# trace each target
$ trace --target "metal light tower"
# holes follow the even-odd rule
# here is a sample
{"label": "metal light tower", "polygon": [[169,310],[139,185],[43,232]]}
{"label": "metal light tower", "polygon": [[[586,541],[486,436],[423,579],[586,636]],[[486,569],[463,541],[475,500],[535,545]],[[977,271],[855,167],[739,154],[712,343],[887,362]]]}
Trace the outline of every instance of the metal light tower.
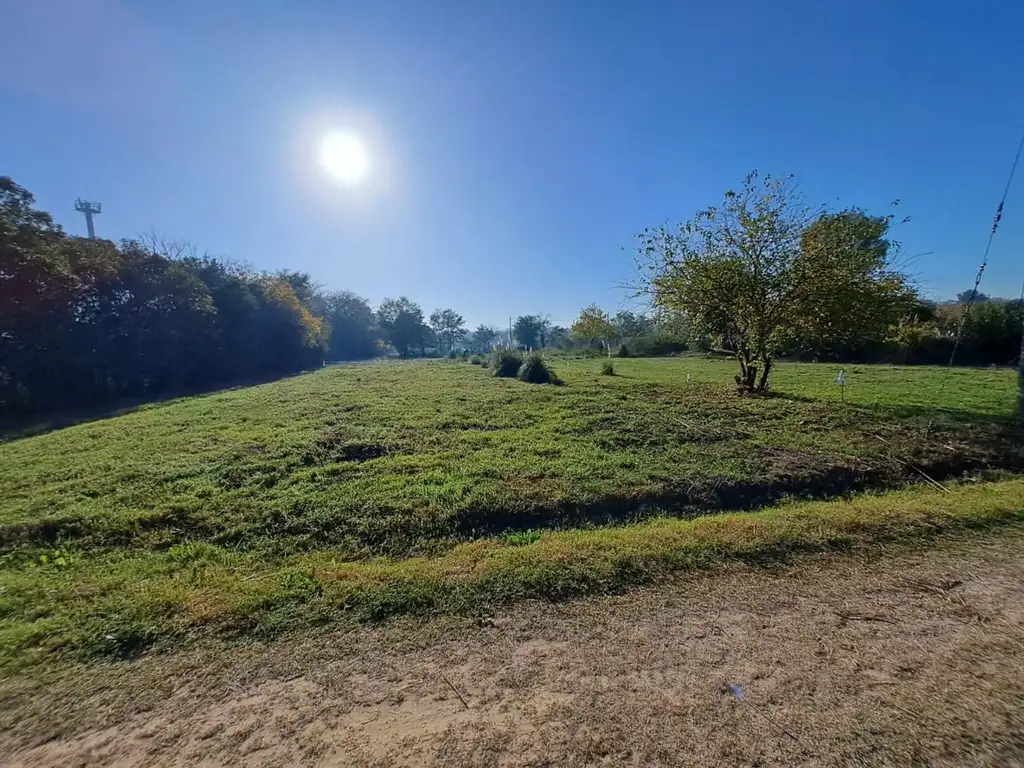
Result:
{"label": "metal light tower", "polygon": [[102,207],[101,203],[86,201],[79,198],[75,202],[75,210],[84,214],[86,220],[88,235],[89,239],[95,239],[95,234],[93,216],[102,213]]}

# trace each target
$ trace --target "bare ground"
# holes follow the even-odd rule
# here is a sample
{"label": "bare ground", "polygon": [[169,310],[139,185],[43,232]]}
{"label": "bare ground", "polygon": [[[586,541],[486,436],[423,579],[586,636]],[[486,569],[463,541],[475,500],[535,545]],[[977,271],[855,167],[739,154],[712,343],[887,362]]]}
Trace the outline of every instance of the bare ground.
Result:
{"label": "bare ground", "polygon": [[333,766],[844,765],[1024,766],[1024,533],[946,543],[939,550],[797,560],[767,568],[735,568],[616,596],[559,604],[530,604],[491,618],[396,623],[347,633],[323,633],[263,646],[208,647],[186,654],[154,656],[133,662],[37,672],[0,683],[0,755],[6,765],[329,765]]}

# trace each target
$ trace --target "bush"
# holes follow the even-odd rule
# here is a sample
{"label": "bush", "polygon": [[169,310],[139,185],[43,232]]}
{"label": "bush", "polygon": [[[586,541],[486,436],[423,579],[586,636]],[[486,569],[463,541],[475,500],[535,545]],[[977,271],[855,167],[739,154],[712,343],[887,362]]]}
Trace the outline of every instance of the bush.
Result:
{"label": "bush", "polygon": [[533,352],[527,356],[517,371],[517,378],[524,382],[541,384],[556,383],[559,379],[545,362],[542,356],[539,352]]}
{"label": "bush", "polygon": [[501,349],[497,349],[492,352],[490,360],[489,366],[493,371],[495,376],[500,377],[511,378],[516,376],[523,361],[519,352],[514,350]]}
{"label": "bush", "polygon": [[482,366],[485,365],[485,362],[481,356],[477,355],[473,355],[473,356],[469,358],[469,362],[473,365],[478,365]]}
{"label": "bush", "polygon": [[659,334],[652,336],[647,336],[636,339],[633,343],[632,355],[641,357],[654,356],[665,356],[687,351],[688,346],[685,340],[679,337],[665,334]]}
{"label": "bush", "polygon": [[601,375],[611,376],[615,375],[614,365],[611,359],[606,359],[602,365],[601,371]]}
{"label": "bush", "polygon": [[627,345],[623,343],[619,345],[618,349],[616,351],[616,356],[620,358],[628,358],[630,355],[630,351]]}
{"label": "bush", "polygon": [[457,354],[455,350],[451,349],[448,354],[447,356],[448,358],[453,360],[457,358]]}

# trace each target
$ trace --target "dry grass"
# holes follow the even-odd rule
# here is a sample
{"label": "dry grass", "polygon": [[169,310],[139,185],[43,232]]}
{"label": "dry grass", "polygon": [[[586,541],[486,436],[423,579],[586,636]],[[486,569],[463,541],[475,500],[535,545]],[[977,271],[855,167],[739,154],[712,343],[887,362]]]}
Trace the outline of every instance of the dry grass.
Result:
{"label": "dry grass", "polygon": [[[559,765],[1012,766],[1024,763],[1024,565],[1019,557],[1024,533],[941,541],[940,548],[899,554],[876,548],[852,557],[802,557],[764,568],[722,565],[713,574],[615,596],[559,604],[525,603],[508,613],[477,620],[404,621],[342,633],[317,632],[285,644],[205,646],[196,653],[152,656],[133,662],[50,670],[0,686],[5,765],[260,764],[527,766]],[[741,686],[745,699],[738,700],[731,686]]]}

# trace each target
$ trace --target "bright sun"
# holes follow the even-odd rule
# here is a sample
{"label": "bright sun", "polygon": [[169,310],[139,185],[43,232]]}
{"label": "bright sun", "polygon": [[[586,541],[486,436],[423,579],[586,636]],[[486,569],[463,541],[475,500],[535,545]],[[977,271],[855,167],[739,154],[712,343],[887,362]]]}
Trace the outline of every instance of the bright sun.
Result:
{"label": "bright sun", "polygon": [[363,144],[358,138],[346,133],[329,133],[322,137],[319,146],[319,161],[323,168],[334,178],[347,184],[354,184],[360,181],[365,175],[368,168],[369,160]]}

